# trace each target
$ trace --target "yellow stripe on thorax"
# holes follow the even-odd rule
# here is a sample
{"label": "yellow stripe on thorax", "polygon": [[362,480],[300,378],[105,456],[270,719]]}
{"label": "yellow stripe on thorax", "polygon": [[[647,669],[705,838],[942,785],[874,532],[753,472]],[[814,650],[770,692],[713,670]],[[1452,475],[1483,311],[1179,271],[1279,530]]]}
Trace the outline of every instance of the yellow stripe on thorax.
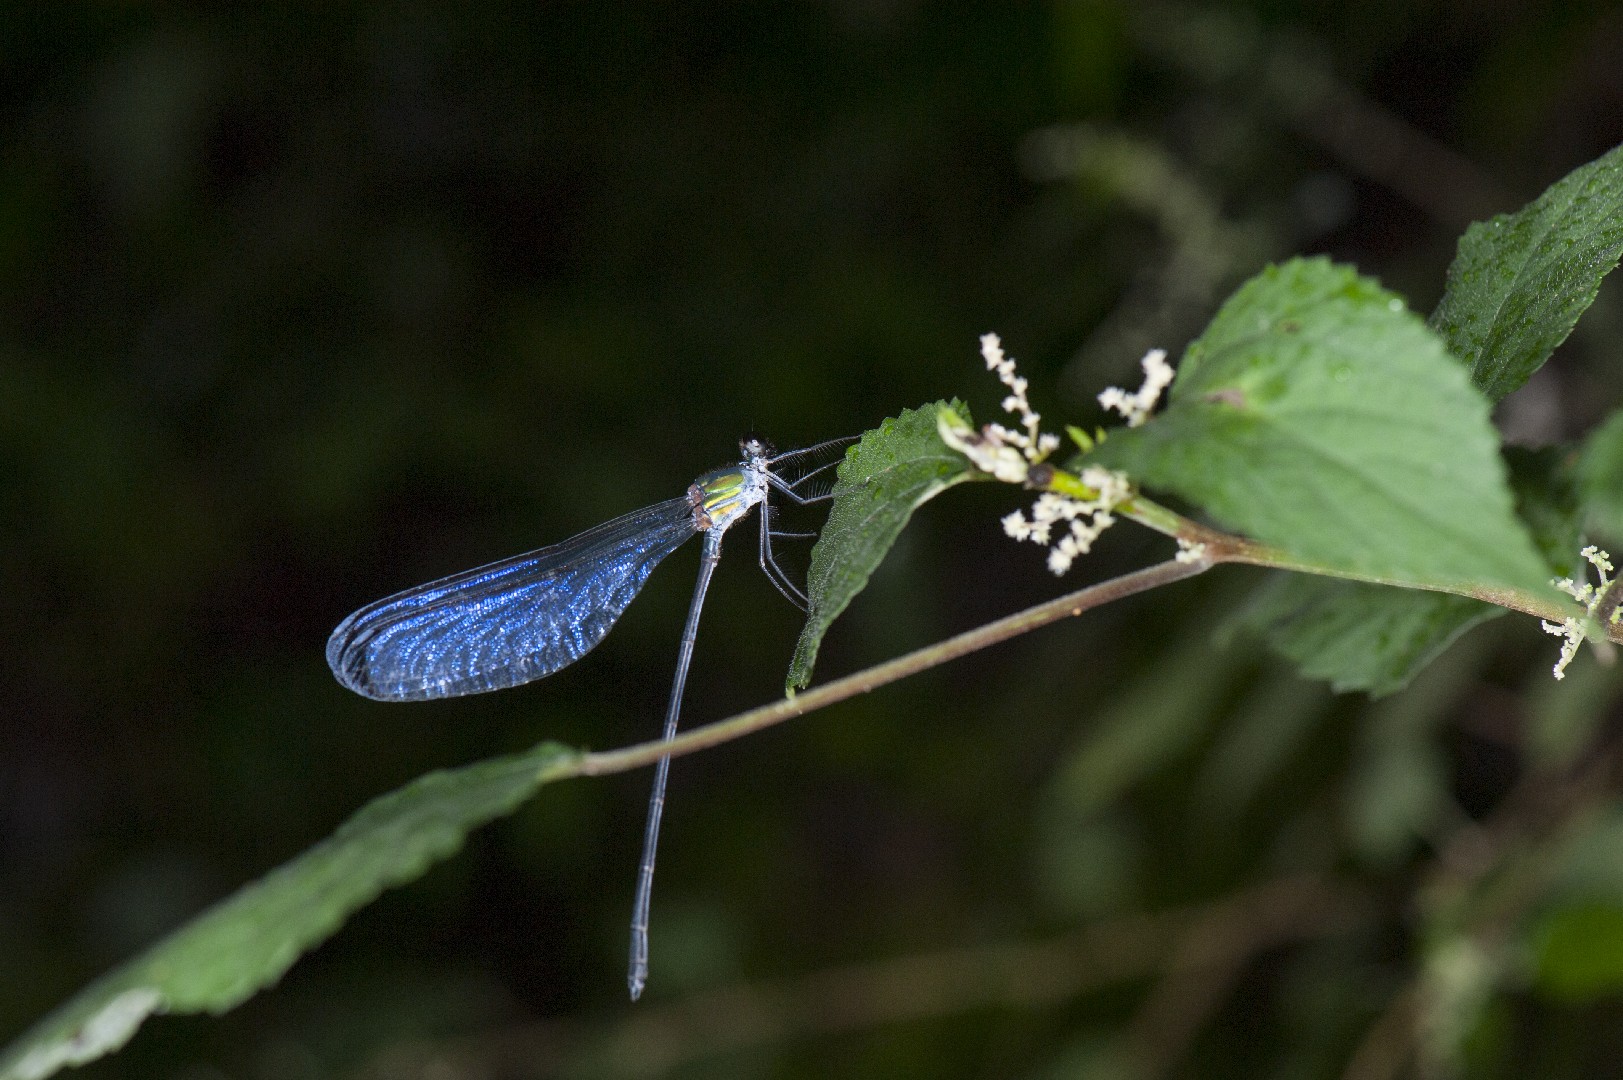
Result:
{"label": "yellow stripe on thorax", "polygon": [[698,478],[689,489],[689,497],[695,507],[695,521],[701,529],[706,530],[718,526],[726,528],[761,500],[763,493],[759,480],[753,483],[742,468],[732,467],[714,471]]}

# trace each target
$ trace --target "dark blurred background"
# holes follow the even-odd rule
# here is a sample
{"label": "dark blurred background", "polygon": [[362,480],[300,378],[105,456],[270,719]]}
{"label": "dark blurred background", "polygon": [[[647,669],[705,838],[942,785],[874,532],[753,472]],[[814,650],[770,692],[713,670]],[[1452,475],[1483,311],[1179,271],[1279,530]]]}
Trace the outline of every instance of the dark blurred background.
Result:
{"label": "dark blurred background", "polygon": [[[1273,258],[1320,252],[1355,263],[1428,310],[1466,222],[1514,207],[1623,139],[1623,13],[1603,1],[925,4],[896,0],[832,0],[819,4],[5,5],[0,74],[0,611],[5,686],[0,734],[0,1032],[9,1035],[191,915],[326,835],[360,804],[422,773],[555,739],[605,749],[656,734],[697,549],[673,556],[599,651],[566,672],[514,692],[415,707],[371,704],[339,688],[322,662],[325,635],[350,609],[401,587],[541,545],[682,489],[756,430],[787,446],[858,432],[905,408],[959,394],[992,420],[1002,393],[978,362],[977,334],[999,331],[1051,423],[1102,423],[1093,395],[1111,382],[1133,387],[1144,348],[1182,349],[1232,287]],[[1415,901],[1515,792],[1533,760],[1603,730],[1618,678],[1583,657],[1560,687],[1547,681],[1557,645],[1522,618],[1475,630],[1404,696],[1336,698],[1244,645],[1219,650],[1211,632],[1262,580],[1227,570],[1040,633],[675,766],[655,897],[652,989],[635,1009],[624,1000],[625,935],[649,773],[562,784],[359,916],[272,989],[223,1018],[159,1018],[89,1076],[308,1078],[351,1076],[1377,1076],[1434,964]],[[819,676],[837,675],[1165,555],[1164,543],[1123,526],[1062,584],[996,526],[1018,495],[976,487],[931,503],[824,646]],[[1623,1009],[1518,991],[1513,965],[1465,1015],[1445,1058],[1472,1075],[1616,1076]],[[763,580],[741,534],[711,593],[688,694],[690,725],[778,696],[799,617]],[[1500,411],[1507,434],[1533,445],[1577,437],[1616,403],[1623,307],[1614,281],[1552,366]]]}

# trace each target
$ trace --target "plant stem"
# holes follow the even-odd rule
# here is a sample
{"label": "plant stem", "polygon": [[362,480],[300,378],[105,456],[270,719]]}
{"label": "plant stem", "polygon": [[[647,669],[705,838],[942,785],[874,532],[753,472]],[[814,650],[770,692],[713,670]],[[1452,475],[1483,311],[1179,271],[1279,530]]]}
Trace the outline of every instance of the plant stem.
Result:
{"label": "plant stem", "polygon": [[617,750],[583,754],[567,771],[574,775],[602,775],[649,765],[664,756],[678,756],[714,746],[867,692],[1027,632],[1143,591],[1190,578],[1212,567],[1213,560],[1202,558],[1184,562],[1171,560],[1073,592],[865,670],[727,719],[698,728],[671,741],[653,741]]}
{"label": "plant stem", "polygon": [[[1501,607],[1557,622],[1583,613],[1551,591],[1548,597],[1516,589],[1470,584],[1448,585],[1431,582],[1408,580],[1352,571],[1305,560],[1278,549],[1243,538],[1196,526],[1218,539],[1203,539],[1212,561],[1254,565],[1386,586],[1440,592],[1470,597]],[[1607,624],[1605,630],[1610,640],[1623,642],[1623,624]]]}
{"label": "plant stem", "polygon": [[[1553,592],[1547,596],[1514,589],[1466,584],[1448,585],[1368,574],[1302,559],[1285,551],[1195,522],[1136,493],[1133,498],[1115,509],[1122,516],[1189,545],[1203,545],[1211,562],[1246,564],[1393,587],[1442,592],[1469,597],[1558,623],[1581,612]],[[1610,613],[1623,598],[1623,579],[1619,579],[1613,592],[1597,618],[1609,640],[1623,645],[1623,621],[1612,621]],[[1055,469],[1045,488],[1060,492],[1071,492],[1081,481],[1063,470]]]}

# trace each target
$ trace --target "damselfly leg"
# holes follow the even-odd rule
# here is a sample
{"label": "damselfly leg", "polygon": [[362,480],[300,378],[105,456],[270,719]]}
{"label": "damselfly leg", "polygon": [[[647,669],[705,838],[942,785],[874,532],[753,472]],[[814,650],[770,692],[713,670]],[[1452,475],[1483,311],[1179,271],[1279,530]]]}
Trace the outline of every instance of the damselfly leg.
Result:
{"label": "damselfly leg", "polygon": [[[808,610],[810,599],[778,562],[772,543],[773,539],[804,539],[816,537],[817,532],[791,532],[774,530],[772,522],[779,509],[772,505],[771,494],[776,492],[797,506],[809,506],[828,501],[832,496],[832,472],[844,458],[843,450],[855,442],[857,437],[842,437],[772,457],[768,462],[773,470],[766,474],[769,491],[760,515],[759,564],[766,577],[789,602],[802,611]],[[794,465],[810,462],[810,469],[790,480],[776,472],[782,465]],[[825,456],[830,460],[818,462]]]}

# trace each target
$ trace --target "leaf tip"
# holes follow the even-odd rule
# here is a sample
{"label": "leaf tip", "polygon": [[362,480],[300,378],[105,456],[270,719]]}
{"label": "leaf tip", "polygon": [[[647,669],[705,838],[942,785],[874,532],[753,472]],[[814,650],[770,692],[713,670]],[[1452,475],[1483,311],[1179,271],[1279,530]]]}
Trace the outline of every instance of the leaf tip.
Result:
{"label": "leaf tip", "polygon": [[82,1065],[120,1048],[130,1039],[147,1017],[160,1010],[165,996],[157,989],[148,985],[127,990],[117,995],[73,1030],[61,1037],[32,1047],[5,1075],[6,1080],[41,1080],[68,1066]]}

